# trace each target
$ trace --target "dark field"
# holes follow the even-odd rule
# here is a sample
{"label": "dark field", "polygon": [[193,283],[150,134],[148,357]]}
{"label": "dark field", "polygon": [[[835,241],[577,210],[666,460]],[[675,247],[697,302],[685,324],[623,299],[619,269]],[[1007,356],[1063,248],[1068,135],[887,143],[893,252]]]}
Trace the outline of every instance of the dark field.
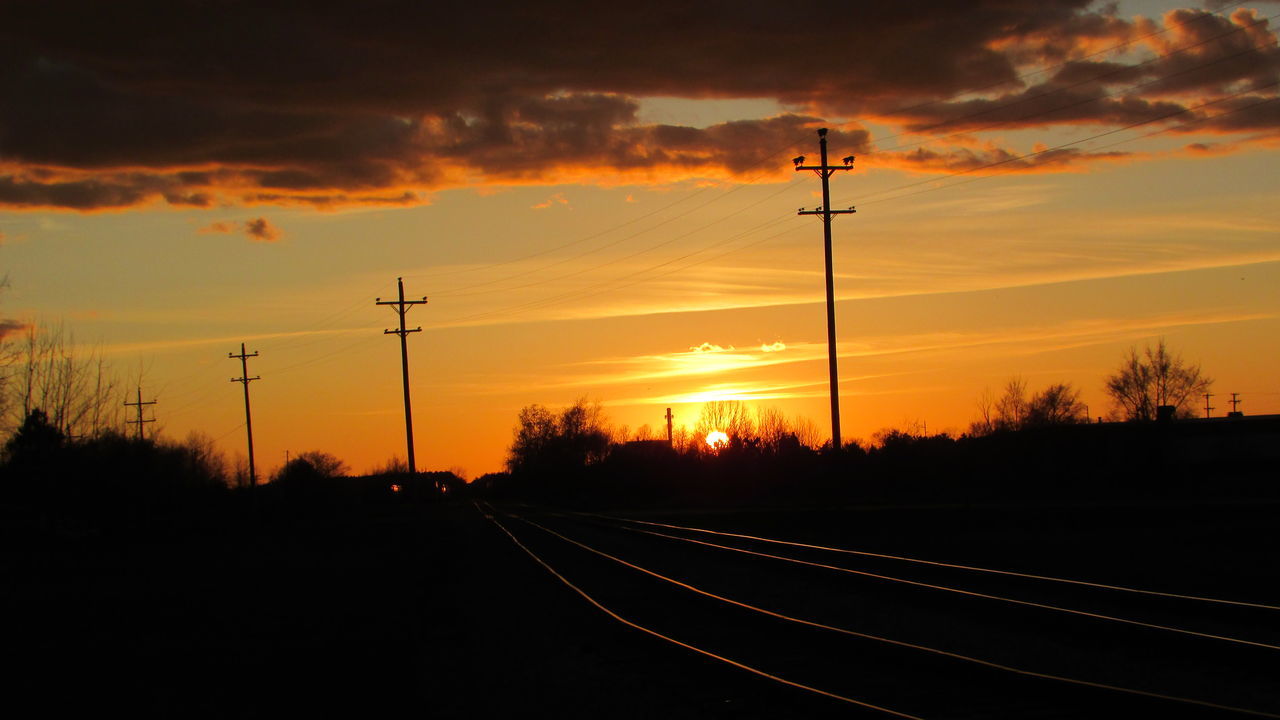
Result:
{"label": "dark field", "polygon": [[[764,679],[624,626],[563,585],[470,503],[340,506],[304,516],[266,507],[213,521],[204,518],[164,530],[67,538],[10,529],[3,538],[3,640],[7,655],[6,696],[51,716],[77,711],[172,717],[260,717],[307,714],[367,716],[489,717],[493,716],[756,718],[886,715]],[[834,625],[1067,675],[1091,675],[1110,683],[1280,713],[1280,651],[1166,633],[816,570],[619,530],[617,525],[508,505],[491,513],[513,534],[573,582],[628,619],[795,681],[921,717],[1246,717],[1235,713],[1013,675],[768,619],[697,596],[602,559],[526,523],[525,518],[640,565],[742,601]],[[1182,593],[1277,604],[1275,504],[1225,504],[1205,507],[819,509],[643,514],[649,520]],[[996,578],[971,581],[960,573],[845,557],[840,564],[881,573],[1125,616],[1280,644],[1280,611],[1187,607],[1158,597],[1149,602]]]}

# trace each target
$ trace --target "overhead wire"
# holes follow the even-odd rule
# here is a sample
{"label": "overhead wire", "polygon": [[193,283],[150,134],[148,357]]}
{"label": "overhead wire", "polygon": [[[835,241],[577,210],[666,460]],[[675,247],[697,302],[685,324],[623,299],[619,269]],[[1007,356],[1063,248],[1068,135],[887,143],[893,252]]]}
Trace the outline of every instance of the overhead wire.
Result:
{"label": "overhead wire", "polygon": [[[1196,105],[1079,139],[1024,154],[1010,157],[947,174],[941,177],[933,177],[874,192],[864,197],[871,198],[925,185],[940,183],[949,179],[1006,165],[1085,143],[1138,127],[1169,119],[1186,113],[1200,110],[1245,95],[1280,85],[1280,81],[1238,92]],[[858,201],[859,206],[870,205],[957,186],[999,175],[981,176],[958,182],[885,198]],[[1174,130],[1179,125],[1109,144],[1107,148]],[[1233,114],[1276,99],[1272,97],[1251,105],[1221,113],[1213,118]],[[1188,127],[1200,121],[1195,120],[1180,127]]]}
{"label": "overhead wire", "polygon": [[[1229,98],[1221,98],[1217,100],[1198,106],[1187,108],[1143,121],[1137,122],[1124,127],[1082,138],[1050,148],[1023,155],[1007,158],[946,175],[941,178],[935,177],[872,193],[869,197],[875,198],[876,196],[896,192],[923,184],[937,183],[956,176],[968,174],[982,170],[1006,165],[1012,162],[1042,155],[1049,152],[1084,143],[1131,128],[1170,118],[1191,111],[1201,109],[1209,105]],[[514,310],[518,313],[524,312],[530,309],[556,304],[574,299],[594,296],[602,293],[595,291],[598,285],[590,289],[570,291],[551,298],[531,301],[484,312],[451,320],[450,323],[464,322],[503,313],[507,310]],[[634,257],[667,244],[667,241],[633,254],[624,258],[615,259],[602,264],[554,278],[545,279],[508,289],[524,289],[587,273]],[[1231,59],[1250,50],[1246,50],[1224,58],[1220,58],[1189,68],[1185,68],[1175,73],[1171,73],[1140,84],[1134,87],[1146,86],[1153,83],[1165,81],[1170,77],[1178,75]],[[1249,26],[1241,26],[1227,33],[1223,33],[1200,43],[1185,47],[1176,52],[1180,52],[1243,29]],[[1090,98],[1071,105],[1073,106],[1090,102],[1097,102],[1110,94],[1099,97]],[[1011,105],[1026,102],[1039,97],[1035,98],[1025,98],[1008,104]],[[860,204],[870,204],[894,198],[886,198],[878,200],[870,200]],[[1068,106],[1064,106],[1044,112],[1055,112]],[[1268,18],[1249,24],[1256,25],[1272,18]],[[647,269],[651,269],[669,264],[665,262]],[[573,258],[561,260],[558,264],[572,260]],[[615,278],[612,282],[616,282],[622,278]],[[1168,57],[1170,53],[1159,57]],[[1265,88],[1253,88],[1254,91]],[[963,183],[953,183],[950,185],[958,185]],[[693,233],[686,233],[683,238]],[[501,290],[483,291],[494,292]],[[627,286],[634,284],[629,282]],[[707,229],[703,227],[698,230]]]}
{"label": "overhead wire", "polygon": [[[937,127],[953,124],[957,121],[1025,103],[1039,100],[1045,97],[1125,71],[1130,71],[1134,68],[1143,66],[1195,48],[1266,22],[1280,15],[1256,20],[1243,26],[1236,26],[1230,30],[1132,66],[1126,66],[1116,70],[1099,73],[1088,79],[1034,96],[1018,98],[1008,102],[999,103],[989,108],[925,128],[916,129],[909,134],[916,134]],[[537,268],[530,269],[504,277],[437,293],[441,296],[458,296],[457,290],[465,290],[494,284],[518,277],[522,277],[555,266],[569,262],[577,258],[611,247],[657,228],[731,194],[741,189],[744,185],[739,185],[729,192],[671,218],[666,219],[654,226],[576,256],[572,256]],[[577,240],[510,260],[475,268],[468,269],[463,272],[470,272],[502,266],[551,253],[557,250],[577,245],[602,236],[621,228],[650,217],[702,194],[711,188],[703,188],[692,195],[678,200],[638,217]],[[1070,62],[1075,62],[1109,52],[1132,44],[1138,40],[1169,32],[1171,28],[1166,27],[1162,29],[1099,51]],[[1164,80],[1169,77],[1231,59],[1242,53],[1218,59],[1206,64],[1187,69],[1133,86],[1139,87]],[[1089,98],[1064,106],[1025,116],[1019,120],[1059,111],[1068,108],[1109,97],[1113,93],[1109,93],[1101,97]],[[788,143],[766,154],[746,169],[753,169],[763,164],[785,148],[791,147],[792,143]],[[887,114],[900,113],[949,100],[939,99],[892,111]],[[1045,72],[1049,69],[1040,69],[1018,76],[1018,81]],[[417,278],[442,276],[449,273],[434,273],[411,276]],[[1212,17],[1221,17],[1215,14],[1204,14],[1192,20],[1199,21]],[[896,149],[900,147],[910,147],[925,142],[900,145],[888,149]],[[967,90],[960,93],[952,94],[952,99],[976,90]],[[891,139],[908,133],[900,133],[882,139]],[[532,284],[554,282],[554,278]],[[1070,63],[1066,62],[1050,67],[1062,67]],[[1003,121],[997,125],[1008,124],[1016,121]],[[1007,83],[1002,82],[991,86],[996,87]],[[748,185],[754,182],[758,177],[747,182]],[[965,132],[981,131],[978,129]],[[1219,12],[1225,12],[1227,8]]]}

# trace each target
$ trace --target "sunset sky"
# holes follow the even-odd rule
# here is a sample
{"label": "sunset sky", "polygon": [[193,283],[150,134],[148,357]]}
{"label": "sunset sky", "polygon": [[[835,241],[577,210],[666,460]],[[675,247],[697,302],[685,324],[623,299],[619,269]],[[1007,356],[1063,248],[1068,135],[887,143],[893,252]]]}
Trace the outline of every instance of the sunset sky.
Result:
{"label": "sunset sky", "polygon": [[615,425],[661,427],[666,406],[690,426],[705,399],[735,399],[809,418],[828,432],[821,222],[795,212],[821,203],[817,177],[792,170],[793,155],[817,161],[817,127],[829,127],[832,159],[856,155],[855,170],[832,177],[833,206],[858,208],[834,223],[843,434],[865,439],[886,426],[963,431],[982,392],[1021,375],[1032,390],[1069,380],[1097,417],[1109,409],[1101,385],[1129,347],[1161,337],[1214,378],[1215,406],[1237,391],[1247,414],[1280,412],[1280,3],[995,1],[955,3],[531,3],[500,12],[466,3],[355,3],[307,12],[243,3],[22,3],[0,9],[0,266],[10,285],[0,298],[2,327],[61,322],[141,382],[167,437],[203,430],[233,454],[244,446],[240,365],[226,356],[242,343],[262,354],[250,361],[258,467],[269,473],[290,452],[321,448],[362,472],[404,452],[398,345],[393,311],[377,305],[403,276],[407,295],[430,301],[409,311],[411,372],[419,469],[463,468],[473,476],[500,468],[521,406],[598,399]]}

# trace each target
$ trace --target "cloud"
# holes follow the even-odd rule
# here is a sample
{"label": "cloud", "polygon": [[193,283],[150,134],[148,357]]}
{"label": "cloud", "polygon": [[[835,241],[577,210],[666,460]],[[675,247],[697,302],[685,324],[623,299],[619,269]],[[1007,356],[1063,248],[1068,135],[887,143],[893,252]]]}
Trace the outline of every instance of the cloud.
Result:
{"label": "cloud", "polygon": [[19,321],[10,319],[0,319],[0,341],[6,338],[10,335],[25,330],[30,327],[29,323]]}
{"label": "cloud", "polygon": [[[1114,19],[1104,37],[1117,42],[1141,32],[1134,45],[1145,45],[1158,54],[1145,60],[1125,62],[1114,59],[1072,58],[1073,51],[1050,52],[1043,60],[1066,60],[1050,77],[1035,84],[980,97],[918,104],[899,109],[881,103],[875,110],[883,116],[906,122],[908,132],[951,133],[999,128],[1003,129],[1075,124],[1125,125],[1172,116],[1171,123],[1199,117],[1193,110],[1205,101],[1237,92],[1242,88],[1272,88],[1280,79],[1280,49],[1269,21],[1253,10],[1240,9],[1227,18],[1200,10],[1179,10],[1168,12],[1159,25],[1141,19],[1129,24]],[[1078,34],[1049,41],[1044,38],[1021,38],[1043,51],[1057,43],[1076,42],[1076,50],[1084,50],[1088,36]],[[1270,118],[1265,127],[1275,132],[1280,126]]]}
{"label": "cloud", "polygon": [[218,221],[197,231],[201,234],[227,234],[235,232],[238,228],[238,224],[222,221]]}
{"label": "cloud", "polygon": [[272,224],[264,216],[237,223],[222,221],[215,222],[199,230],[199,234],[227,234],[242,232],[253,242],[266,243],[273,243],[278,241],[283,234],[281,230]]}
{"label": "cloud", "polygon": [[735,347],[731,346],[727,348],[707,342],[705,342],[698,346],[693,346],[689,348],[689,352],[697,354],[702,353],[719,353],[733,351]]}
{"label": "cloud", "polygon": [[787,346],[781,341],[777,341],[771,344],[761,344],[761,352],[767,353],[774,352],[780,352],[786,350]]}
{"label": "cloud", "polygon": [[555,204],[569,205],[569,202],[566,198],[564,193],[560,192],[553,195],[545,201],[531,206],[534,209],[546,209],[551,207]]}
{"label": "cloud", "polygon": [[246,221],[245,226],[245,232],[253,242],[273,243],[278,241],[282,234],[280,230],[274,226],[265,218],[260,217],[252,220]]}
{"label": "cloud", "polygon": [[[157,0],[136,0],[124,4],[81,4],[72,14],[56,3],[26,3],[7,10],[0,32],[0,117],[0,208],[112,211],[159,203],[182,207],[270,204],[323,208],[416,204],[431,190],[489,184],[664,183],[674,179],[788,175],[785,159],[811,148],[813,128],[830,125],[832,145],[862,154],[873,144],[866,128],[832,122],[833,117],[865,117],[919,129],[944,123],[952,130],[1082,124],[1121,124],[1251,86],[1261,95],[1280,72],[1275,33],[1255,10],[1237,10],[1228,17],[1181,9],[1156,20],[1127,19],[1089,0],[981,0],[958,12],[944,0],[861,5],[857,12],[827,14],[825,2],[753,3],[733,7],[659,0],[640,11],[626,6],[549,3],[513,8],[479,23],[471,6],[458,2],[387,2],[376,13],[354,5],[335,5],[302,13],[250,4],[179,6]],[[688,99],[769,98],[793,112],[693,128],[641,121],[639,99],[658,96]],[[1204,131],[1277,133],[1280,123],[1271,112],[1241,113]],[[814,67],[812,17],[824,16],[824,33],[852,40],[825,44],[822,64]],[[1102,46],[1127,41],[1165,56],[1145,63],[1136,52],[1089,57]],[[1047,79],[1030,84],[1018,77],[1028,67],[1067,62]],[[1038,162],[1037,171],[1064,170],[1101,157],[1081,153],[1068,162]],[[931,172],[962,161],[898,157]],[[654,37],[663,37],[663,52],[653,53]]]}
{"label": "cloud", "polygon": [[[1029,355],[1057,350],[1132,341],[1163,333],[1175,328],[1272,320],[1279,316],[1275,313],[1209,310],[1130,317],[1094,317],[1046,325],[866,337],[837,343],[837,355],[842,359],[906,358],[938,354],[953,358],[965,353],[987,357]],[[692,402],[710,399],[734,399],[719,392],[731,387],[737,399],[772,399],[826,395],[825,383],[806,381],[796,385],[770,385],[750,380],[762,370],[770,369],[768,376],[776,384],[777,368],[826,361],[826,343],[802,342],[786,354],[752,355],[746,353],[708,363],[697,362],[684,353],[603,359],[589,364],[602,371],[568,377],[550,387],[622,385],[667,380],[715,376],[722,384],[708,386],[716,397],[666,396],[649,400]],[[885,376],[873,374],[842,377],[842,384]]]}

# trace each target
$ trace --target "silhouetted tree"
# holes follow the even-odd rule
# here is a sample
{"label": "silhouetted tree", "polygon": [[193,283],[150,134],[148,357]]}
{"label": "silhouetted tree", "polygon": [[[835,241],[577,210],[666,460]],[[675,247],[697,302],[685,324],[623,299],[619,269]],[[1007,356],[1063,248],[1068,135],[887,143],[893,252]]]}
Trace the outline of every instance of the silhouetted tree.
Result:
{"label": "silhouetted tree", "polygon": [[612,434],[606,424],[601,407],[582,398],[557,414],[541,405],[534,404],[521,409],[513,443],[508,453],[507,468],[513,473],[565,471],[594,464],[607,457]]}
{"label": "silhouetted tree", "polygon": [[703,404],[694,432],[698,441],[704,443],[708,433],[715,431],[724,432],[732,442],[742,442],[750,438],[753,433],[751,417],[744,403],[738,400],[723,400],[719,401],[709,401]]}
{"label": "silhouetted tree", "polygon": [[97,349],[83,350],[61,325],[42,327],[32,324],[24,327],[22,337],[7,350],[13,354],[10,371],[4,384],[10,427],[28,417],[33,410],[40,409],[52,426],[68,436],[93,437],[120,428],[121,408],[118,376]]}
{"label": "silhouetted tree", "polygon": [[1154,348],[1148,344],[1140,355],[1135,346],[1131,347],[1120,369],[1106,379],[1106,391],[1113,401],[1118,415],[1124,419],[1142,421],[1155,420],[1159,406],[1173,406],[1177,415],[1181,417],[1195,416],[1192,406],[1196,397],[1206,392],[1213,380],[1203,375],[1199,364],[1186,364],[1179,355],[1170,353],[1162,337]]}
{"label": "silhouetted tree", "polygon": [[1080,400],[1080,391],[1068,383],[1058,383],[1051,386],[1033,396],[1027,404],[1024,422],[1024,426],[1040,426],[1081,423],[1088,420],[1086,408]]}
{"label": "silhouetted tree", "polygon": [[395,455],[383,463],[375,466],[366,474],[371,476],[384,475],[400,475],[407,474],[409,470],[406,460]]}
{"label": "silhouetted tree", "polygon": [[1026,383],[1021,377],[1010,378],[1006,384],[1003,395],[996,401],[996,414],[995,427],[999,430],[1018,430],[1023,426],[1027,414],[1028,406],[1026,395]]}
{"label": "silhouetted tree", "polygon": [[283,466],[272,478],[272,482],[292,483],[331,479],[345,475],[347,471],[347,467],[344,462],[331,454],[320,451],[309,451],[300,453]]}
{"label": "silhouetted tree", "polygon": [[979,417],[970,423],[969,432],[970,436],[984,436],[999,431],[1017,431],[1026,427],[1077,423],[1087,421],[1086,408],[1080,400],[1080,391],[1068,383],[1058,383],[1028,397],[1026,381],[1016,377],[1008,381],[1001,396],[995,399],[989,389],[984,391],[978,402]]}
{"label": "silhouetted tree", "polygon": [[38,463],[46,460],[63,445],[66,439],[65,434],[49,422],[47,414],[42,409],[33,409],[27,415],[22,424],[5,445],[5,456],[12,463]]}

